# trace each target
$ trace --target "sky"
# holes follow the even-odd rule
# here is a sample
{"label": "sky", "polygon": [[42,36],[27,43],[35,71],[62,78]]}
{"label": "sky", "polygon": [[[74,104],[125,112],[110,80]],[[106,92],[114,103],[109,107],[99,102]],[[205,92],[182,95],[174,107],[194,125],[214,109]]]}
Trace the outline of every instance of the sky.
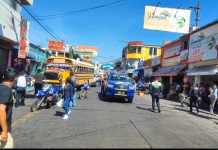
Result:
{"label": "sky", "polygon": [[[64,40],[65,44],[74,45],[88,45],[98,47],[98,56],[95,60],[100,63],[105,63],[118,58],[122,56],[122,49],[126,46],[128,41],[144,41],[145,44],[162,45],[164,41],[171,41],[181,36],[181,34],[169,32],[147,30],[143,28],[144,14],[144,7],[147,5],[156,5],[160,1],[160,7],[180,8],[188,8],[195,5],[197,0],[129,0],[125,0],[120,3],[102,8],[97,9],[84,12],[76,13],[64,16],[41,20],[41,23],[45,26],[60,39]],[[35,16],[43,16],[60,13],[102,5],[116,1],[117,0],[34,0],[33,6],[25,7]],[[24,10],[21,14],[30,21],[29,41],[42,47],[47,47],[49,39],[53,39],[50,35],[43,30]],[[200,18],[200,27],[218,19],[217,11],[218,9],[218,0],[200,0],[201,7]],[[195,14],[192,10],[191,21],[191,25],[194,25]]]}

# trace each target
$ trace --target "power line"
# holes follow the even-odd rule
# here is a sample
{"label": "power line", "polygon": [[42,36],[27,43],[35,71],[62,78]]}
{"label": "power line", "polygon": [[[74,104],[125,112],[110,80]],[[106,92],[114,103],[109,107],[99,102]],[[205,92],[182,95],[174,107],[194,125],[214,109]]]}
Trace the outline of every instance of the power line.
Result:
{"label": "power line", "polygon": [[75,13],[85,12],[97,9],[106,7],[114,5],[122,2],[126,0],[118,0],[110,3],[108,3],[104,4],[95,6],[93,7],[86,8],[75,10],[65,12],[53,14],[42,16],[38,16],[37,19],[42,20],[52,19],[52,18],[56,17],[60,17],[74,14]]}
{"label": "power line", "polygon": [[46,26],[41,23],[31,12],[17,1],[16,2],[30,15],[34,20],[34,21],[38,23],[47,33],[55,39],[57,40],[60,38],[56,38],[58,37],[53,34],[55,33],[50,32],[46,27]]}

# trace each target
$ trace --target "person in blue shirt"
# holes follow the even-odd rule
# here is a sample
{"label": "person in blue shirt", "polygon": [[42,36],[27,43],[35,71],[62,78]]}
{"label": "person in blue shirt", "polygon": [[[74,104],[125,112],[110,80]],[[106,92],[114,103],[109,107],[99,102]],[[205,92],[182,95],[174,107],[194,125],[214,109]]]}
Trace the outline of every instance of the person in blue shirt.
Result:
{"label": "person in blue shirt", "polygon": [[71,77],[67,78],[65,87],[64,88],[64,101],[63,108],[65,112],[65,113],[63,117],[64,120],[68,120],[69,119],[70,103],[71,102],[75,92],[75,88],[72,86],[71,82],[71,78],[69,78]]}
{"label": "person in blue shirt", "polygon": [[88,92],[89,86],[89,81],[86,81],[82,87],[82,91],[84,99],[87,99]]}

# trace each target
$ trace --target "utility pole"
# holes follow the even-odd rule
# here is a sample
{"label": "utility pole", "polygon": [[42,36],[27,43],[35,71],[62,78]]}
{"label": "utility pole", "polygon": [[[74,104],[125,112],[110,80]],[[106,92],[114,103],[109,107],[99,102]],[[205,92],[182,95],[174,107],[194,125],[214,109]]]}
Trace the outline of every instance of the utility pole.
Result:
{"label": "utility pole", "polygon": [[194,9],[196,17],[195,18],[195,25],[198,29],[200,21],[200,8],[201,10],[200,5],[200,0],[197,0],[197,2],[196,6],[192,7],[189,7],[193,9]]}

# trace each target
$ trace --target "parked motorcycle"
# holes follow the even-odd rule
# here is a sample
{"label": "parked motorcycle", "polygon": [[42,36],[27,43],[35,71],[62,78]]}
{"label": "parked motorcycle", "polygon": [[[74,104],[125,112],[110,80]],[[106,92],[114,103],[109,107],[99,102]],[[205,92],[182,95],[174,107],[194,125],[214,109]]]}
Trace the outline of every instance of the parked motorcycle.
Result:
{"label": "parked motorcycle", "polygon": [[62,94],[61,87],[59,86],[46,85],[41,89],[43,90],[39,90],[36,95],[37,99],[33,103],[31,106],[30,111],[33,112],[38,110],[44,105],[45,105],[47,109],[51,107],[53,105],[55,105],[58,100],[62,98]]}

